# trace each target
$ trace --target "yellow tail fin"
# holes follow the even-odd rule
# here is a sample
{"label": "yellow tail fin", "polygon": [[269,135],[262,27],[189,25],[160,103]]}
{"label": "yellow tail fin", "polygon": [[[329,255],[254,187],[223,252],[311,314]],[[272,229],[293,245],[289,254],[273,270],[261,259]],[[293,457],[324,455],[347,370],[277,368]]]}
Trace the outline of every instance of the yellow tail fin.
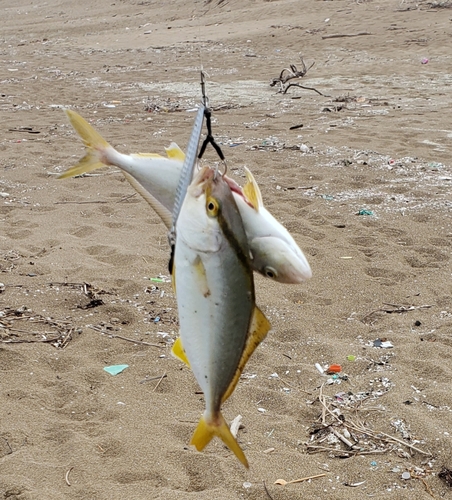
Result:
{"label": "yellow tail fin", "polygon": [[102,156],[101,151],[111,147],[107,141],[89,124],[77,113],[71,110],[64,110],[72,126],[82,139],[87,150],[85,155],[75,166],[70,168],[61,174],[58,178],[66,178],[71,177],[92,171],[105,165],[102,160]]}
{"label": "yellow tail fin", "polygon": [[236,456],[245,467],[249,468],[248,462],[244,454],[237,441],[232,434],[221,413],[219,412],[215,417],[215,421],[207,422],[204,416],[202,416],[194,433],[191,439],[190,444],[194,445],[198,451],[202,451],[212,439],[214,436],[218,436],[224,443]]}

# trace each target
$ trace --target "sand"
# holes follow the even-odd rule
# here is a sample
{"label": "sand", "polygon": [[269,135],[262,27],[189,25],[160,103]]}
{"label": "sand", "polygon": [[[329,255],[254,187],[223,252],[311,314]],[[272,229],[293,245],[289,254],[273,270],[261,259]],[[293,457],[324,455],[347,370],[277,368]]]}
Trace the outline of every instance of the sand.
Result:
{"label": "sand", "polygon": [[[0,328],[0,498],[12,500],[271,499],[452,498],[450,487],[437,476],[443,466],[452,468],[451,333],[452,326],[451,267],[452,224],[450,146],[451,137],[451,4],[425,1],[261,1],[163,2],[115,0],[30,2],[2,1],[0,187]],[[122,153],[161,152],[173,140],[185,148],[200,95],[199,70],[201,63],[209,76],[207,88],[213,110],[213,131],[226,156],[230,175],[243,184],[245,165],[252,170],[261,188],[266,207],[289,229],[309,259],[314,277],[303,285],[282,285],[256,275],[257,301],[272,323],[272,331],[246,366],[246,373],[222,410],[228,421],[242,415],[238,439],[250,463],[249,471],[216,439],[201,454],[188,445],[205,402],[190,371],[169,354],[178,329],[176,301],[169,282],[149,279],[167,275],[168,248],[165,227],[113,166],[78,179],[57,180],[56,176],[83,156],[83,145],[66,120],[61,107],[74,108]],[[300,54],[311,69],[298,82],[321,93],[292,86],[284,95],[268,83],[292,64],[301,69]],[[341,364],[341,375],[331,386],[315,365]],[[325,473],[323,477],[285,486],[273,485],[277,479],[291,480]],[[116,363],[130,366],[114,377],[102,369]],[[356,444],[352,452],[332,434],[331,429]],[[375,339],[388,339],[393,348],[373,347]],[[210,147],[205,161],[218,161]],[[383,432],[399,441],[380,441]],[[309,450],[306,443],[325,448]]]}

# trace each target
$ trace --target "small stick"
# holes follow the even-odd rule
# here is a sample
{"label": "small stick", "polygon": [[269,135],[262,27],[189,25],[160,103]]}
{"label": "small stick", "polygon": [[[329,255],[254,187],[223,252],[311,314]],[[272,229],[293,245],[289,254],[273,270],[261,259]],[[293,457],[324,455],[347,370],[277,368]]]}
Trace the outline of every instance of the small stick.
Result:
{"label": "small stick", "polygon": [[167,377],[167,375],[165,372],[160,378],[160,379],[154,388],[152,392],[156,392],[155,391],[159,386],[163,379],[163,378]]}
{"label": "small stick", "polygon": [[353,37],[365,35],[372,35],[372,33],[368,32],[357,32],[359,33],[349,34],[337,34],[323,35],[322,38],[323,39],[339,38],[346,37]]}
{"label": "small stick", "polygon": [[137,193],[133,193],[133,194],[126,196],[117,201],[116,203],[120,203],[125,201],[135,196],[136,196]]}
{"label": "small stick", "polygon": [[[142,384],[150,381],[156,380],[161,378],[161,376],[152,376],[154,377],[145,378],[138,383]],[[163,375],[166,376],[166,374]]]}
{"label": "small stick", "polygon": [[433,492],[427,483],[424,478],[416,476],[415,476],[416,478],[421,480],[423,483],[425,487],[427,492],[434,498],[436,498]]}
{"label": "small stick", "polygon": [[312,479],[326,476],[327,474],[325,473],[320,474],[306,477],[300,479],[289,481],[288,484],[298,483],[306,481]]}
{"label": "small stick", "polygon": [[393,440],[416,451],[417,451],[422,454],[429,456],[431,456],[431,453],[426,452],[416,447],[397,438],[387,434],[383,432],[378,433],[381,434],[387,437],[388,439]]}
{"label": "small stick", "polygon": [[97,332],[108,336],[112,338],[117,338],[138,344],[144,345],[161,348],[165,348],[165,346],[162,346],[158,344],[150,343],[143,341],[132,339],[115,334],[102,330],[99,328],[95,327],[92,325],[87,325],[87,327]]}
{"label": "small stick", "polygon": [[270,500],[273,500],[273,498],[270,494],[267,488],[265,481],[263,481],[263,485],[266,493]]}
{"label": "small stick", "polygon": [[308,480],[316,478],[323,477],[327,475],[326,473],[322,473],[324,474],[320,474],[306,477],[299,479],[288,481],[282,480],[284,479],[276,480],[274,484],[285,486],[288,484],[300,483]]}
{"label": "small stick", "polygon": [[290,83],[285,89],[285,90],[281,93],[286,94],[288,89],[293,86],[296,86],[306,90],[309,90],[314,91],[320,95],[324,97],[332,97],[324,94],[314,88],[304,86],[300,84],[294,83]]}
{"label": "small stick", "polygon": [[54,202],[54,204],[99,204],[110,203],[107,201],[98,200],[96,201],[66,201]]}
{"label": "small stick", "polygon": [[71,471],[72,471],[74,467],[70,467],[68,471],[66,472],[65,477],[65,481],[68,486],[71,486],[71,483],[69,481],[69,475]]}
{"label": "small stick", "polygon": [[335,429],[332,427],[330,427],[334,435],[338,438],[347,446],[351,449],[355,448],[355,444],[350,441],[344,436]]}

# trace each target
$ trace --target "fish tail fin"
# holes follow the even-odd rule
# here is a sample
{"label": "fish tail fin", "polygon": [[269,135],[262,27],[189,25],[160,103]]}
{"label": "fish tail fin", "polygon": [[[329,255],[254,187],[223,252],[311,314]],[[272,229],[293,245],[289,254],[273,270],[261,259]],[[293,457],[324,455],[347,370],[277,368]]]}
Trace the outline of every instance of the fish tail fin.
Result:
{"label": "fish tail fin", "polygon": [[113,149],[107,141],[87,122],[76,112],[66,108],[65,112],[71,124],[83,141],[86,148],[86,154],[77,164],[60,174],[58,178],[66,178],[71,177],[92,171],[108,164],[105,158],[105,153],[109,148]]}
{"label": "fish tail fin", "polygon": [[206,420],[205,416],[202,416],[194,433],[191,439],[190,444],[194,445],[198,451],[202,451],[212,439],[215,436],[219,437],[223,442],[236,456],[245,467],[249,469],[249,465],[243,451],[240,447],[237,441],[232,434],[224,418],[219,411],[214,420],[210,421]]}

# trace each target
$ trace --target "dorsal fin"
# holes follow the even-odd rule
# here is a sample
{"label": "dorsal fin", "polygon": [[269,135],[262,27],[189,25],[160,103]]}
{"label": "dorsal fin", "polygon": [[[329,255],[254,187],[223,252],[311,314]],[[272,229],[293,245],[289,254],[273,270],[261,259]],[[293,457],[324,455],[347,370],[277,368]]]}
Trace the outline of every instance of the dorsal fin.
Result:
{"label": "dorsal fin", "polygon": [[260,207],[263,207],[263,202],[261,192],[259,187],[254,177],[247,167],[244,167],[247,181],[243,188],[243,191],[248,201],[252,204],[256,211],[259,211]]}
{"label": "dorsal fin", "polygon": [[181,148],[174,142],[172,142],[168,148],[165,148],[165,150],[169,159],[177,160],[183,162],[185,159],[185,154]]}

